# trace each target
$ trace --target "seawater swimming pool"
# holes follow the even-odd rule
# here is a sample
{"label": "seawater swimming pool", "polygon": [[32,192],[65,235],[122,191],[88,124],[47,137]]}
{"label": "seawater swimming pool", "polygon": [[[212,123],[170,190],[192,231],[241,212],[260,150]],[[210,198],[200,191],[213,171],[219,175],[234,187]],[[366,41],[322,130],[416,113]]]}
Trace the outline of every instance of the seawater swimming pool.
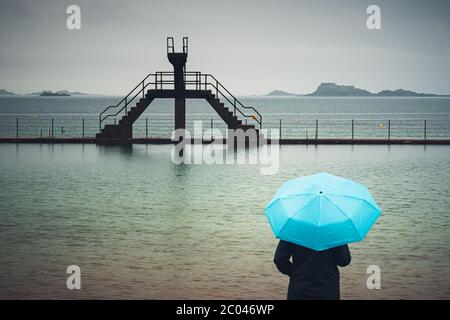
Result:
{"label": "seawater swimming pool", "polygon": [[[446,146],[329,146],[280,146],[280,172],[271,176],[262,176],[258,165],[176,165],[170,160],[171,145],[108,146],[55,144],[0,144],[0,266],[0,298],[211,298],[284,299],[288,280],[278,273],[272,261],[276,243],[262,210],[282,182],[291,178],[324,171],[359,181],[369,188],[384,212],[364,242],[350,244],[353,259],[351,265],[341,270],[341,290],[343,299],[404,298],[450,298],[450,277],[448,248],[450,244],[450,201],[448,197],[450,181],[450,148]],[[82,276],[82,290],[69,292],[66,287],[66,267],[73,264],[80,265]],[[368,265],[377,265],[381,268],[382,282],[380,290],[369,290],[366,286]]]}

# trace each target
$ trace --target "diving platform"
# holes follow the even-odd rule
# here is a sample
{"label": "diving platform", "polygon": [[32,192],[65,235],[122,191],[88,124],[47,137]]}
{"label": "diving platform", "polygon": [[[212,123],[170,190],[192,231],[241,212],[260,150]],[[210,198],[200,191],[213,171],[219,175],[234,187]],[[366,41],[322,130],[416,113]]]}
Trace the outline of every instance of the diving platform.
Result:
{"label": "diving platform", "polygon": [[[183,52],[175,52],[173,38],[167,37],[167,58],[174,68],[174,72],[162,71],[149,74],[140,82],[116,105],[105,108],[99,115],[99,132],[95,135],[98,143],[121,140],[129,140],[133,138],[132,129],[134,123],[155,99],[175,99],[174,113],[175,117],[174,130],[186,130],[186,99],[205,99],[226,124],[229,130],[255,130],[259,138],[259,131],[262,127],[262,116],[255,108],[246,106],[227,89],[212,75],[194,71],[186,71],[186,65],[188,53],[188,37],[183,38]],[[115,120],[119,117],[119,122]]]}

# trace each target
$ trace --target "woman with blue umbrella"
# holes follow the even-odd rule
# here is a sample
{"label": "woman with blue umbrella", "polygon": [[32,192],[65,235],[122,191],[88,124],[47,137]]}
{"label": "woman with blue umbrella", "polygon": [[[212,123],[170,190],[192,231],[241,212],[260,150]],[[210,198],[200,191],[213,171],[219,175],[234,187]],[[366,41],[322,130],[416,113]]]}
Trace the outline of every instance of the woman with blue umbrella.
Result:
{"label": "woman with blue umbrella", "polygon": [[351,258],[347,243],[362,241],[381,213],[380,209],[366,187],[353,181],[325,173],[317,174],[288,181],[282,185],[264,210],[275,236],[280,239],[275,255],[274,261],[279,271],[290,277],[288,293],[288,299],[339,299],[340,295],[338,266],[343,267],[350,263]]}

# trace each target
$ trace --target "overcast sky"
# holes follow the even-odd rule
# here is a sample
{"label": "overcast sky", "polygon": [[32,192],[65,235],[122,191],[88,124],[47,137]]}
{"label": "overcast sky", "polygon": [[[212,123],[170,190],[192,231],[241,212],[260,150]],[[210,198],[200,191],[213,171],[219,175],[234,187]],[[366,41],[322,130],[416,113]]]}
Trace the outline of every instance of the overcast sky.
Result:
{"label": "overcast sky", "polygon": [[[108,94],[123,94],[150,72],[172,69],[166,58],[165,37],[176,36],[176,44],[180,45],[182,36],[189,36],[189,53],[187,69],[212,73],[236,94],[263,94],[275,89],[299,93],[310,93],[321,82],[335,82],[341,84],[351,84],[376,92],[381,90],[402,88],[416,91],[442,94],[450,92],[450,0],[415,1],[411,0],[368,1],[364,0],[314,0],[309,1],[227,0],[218,1],[92,0],[81,1],[21,0],[0,0],[0,87],[21,93],[45,89],[78,91]],[[66,25],[66,9],[71,3],[81,6],[81,30],[67,30]],[[381,7],[381,30],[368,30],[366,26],[366,9],[372,3]]]}

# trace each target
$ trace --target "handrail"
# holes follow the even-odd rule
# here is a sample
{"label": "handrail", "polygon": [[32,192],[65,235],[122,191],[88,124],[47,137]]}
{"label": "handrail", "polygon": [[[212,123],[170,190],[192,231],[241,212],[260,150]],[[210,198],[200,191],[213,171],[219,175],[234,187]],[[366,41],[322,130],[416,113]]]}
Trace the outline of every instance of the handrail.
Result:
{"label": "handrail", "polygon": [[[175,53],[174,37],[167,37],[166,41],[167,45],[167,54],[171,53]],[[186,54],[188,54],[188,37],[183,37],[182,40],[183,44],[182,48],[183,50],[182,52]]]}
{"label": "handrail", "polygon": [[[229,101],[234,107],[234,114],[236,114],[236,110],[238,110],[241,115],[247,118],[253,118],[260,126],[261,129],[262,127],[262,116],[255,108],[251,107],[247,107],[241,103],[238,99],[229,92],[229,90],[224,87],[214,76],[210,74],[206,74],[207,77],[211,77],[216,83],[216,92],[221,93],[223,97]],[[237,102],[242,108],[249,109],[253,110],[259,117],[259,120],[255,117],[252,115],[247,115],[242,112],[236,105]],[[220,91],[219,86],[224,90],[225,90],[228,95],[232,98],[234,99],[234,104],[221,92]],[[213,87],[214,87],[214,85],[210,83]]]}
{"label": "handrail", "polygon": [[[197,71],[189,71],[184,73],[185,81],[185,85],[195,85],[195,90],[207,89],[209,87],[215,89],[216,96],[219,97],[219,94],[233,106],[235,116],[237,110],[244,118],[251,118],[257,122],[262,129],[262,116],[255,108],[246,106],[238,99],[211,74],[203,74]],[[115,117],[125,109],[125,114],[127,111],[127,106],[134,101],[137,96],[141,94],[144,99],[145,95],[145,90],[148,86],[153,85],[155,90],[163,90],[164,85],[174,85],[174,80],[163,79],[164,77],[173,75],[175,73],[168,71],[160,71],[158,72],[149,74],[140,82],[119,102],[115,105],[111,105],[104,109],[99,115],[99,130],[101,130],[102,122],[111,117]],[[249,109],[254,111],[258,117],[244,113],[240,108]],[[107,111],[113,108],[118,108],[123,103],[125,104],[116,112],[103,116]],[[146,81],[150,76],[154,77],[154,81]],[[195,76],[194,80],[189,80],[188,77],[192,77]],[[136,92],[139,87],[140,89]]]}
{"label": "handrail", "polygon": [[[128,104],[130,104],[140,93],[141,95],[141,91],[144,92],[146,87],[147,88],[150,85],[156,84],[154,82],[150,82],[145,85],[143,85],[142,89],[135,94],[131,99],[127,100],[126,104],[120,109],[115,113],[113,113],[109,114],[102,118],[100,114],[100,127],[101,129],[101,123],[110,117],[114,117],[118,115],[121,111],[127,108]],[[110,106],[103,111],[102,113],[103,113],[107,110],[112,107],[118,107],[118,105],[114,106]],[[127,110],[125,110],[125,112],[126,114]]]}
{"label": "handrail", "polygon": [[[191,76],[196,75],[195,80],[186,80],[185,83],[187,85],[192,84],[196,84],[196,91],[203,86],[206,89],[208,85],[214,88],[217,96],[220,94],[234,107],[234,115],[236,114],[236,110],[244,117],[254,119],[260,126],[262,129],[262,116],[255,108],[246,106],[239,100],[212,75],[210,74],[203,74],[199,72],[194,72],[186,72],[184,76]],[[242,108],[247,109],[251,109],[259,116],[259,120],[253,115],[249,115],[242,112],[236,104],[239,104]],[[224,91],[231,97],[233,101],[229,101],[231,100],[221,91]],[[212,79],[215,82],[209,82],[208,77]],[[204,82],[201,81],[202,75],[204,78]]]}
{"label": "handrail", "polygon": [[[224,95],[220,90],[218,86],[211,82],[203,82],[202,85],[210,86],[214,88],[215,90],[221,94],[223,98],[229,102],[235,108],[234,113],[235,115],[236,113],[236,109],[243,117],[247,118],[251,118],[255,120],[260,126],[261,129],[262,116],[261,115],[255,108],[251,107],[247,107],[242,104],[239,100],[232,95],[230,93],[230,97],[231,97],[233,101],[230,100],[228,96]],[[243,113],[235,104],[238,103],[244,108],[248,109],[252,109],[258,115],[260,119],[259,120],[253,115]],[[186,82],[186,84],[195,84],[195,82]],[[227,91],[228,92],[225,88],[223,89]]]}
{"label": "handrail", "polygon": [[[146,86],[145,84],[145,80],[146,80],[151,76],[155,76],[155,74],[151,73],[150,73],[129,92],[121,101],[114,106],[109,106],[102,111],[99,115],[99,130],[101,130],[101,125],[103,121],[107,118],[111,116],[117,116],[121,111],[127,107],[130,102],[134,100],[141,91],[144,97],[144,89],[150,84],[149,82]],[[114,115],[112,114],[106,116],[106,117],[102,118],[102,116],[105,112],[111,108],[117,108],[123,102],[125,102],[124,106],[118,111]],[[130,100],[128,99],[131,94],[140,86],[142,86],[142,89]]]}
{"label": "handrail", "polygon": [[[221,94],[234,108],[234,114],[236,114],[236,110],[244,117],[254,119],[260,126],[262,129],[262,116],[255,108],[246,106],[239,100],[212,75],[210,74],[203,74],[200,72],[192,71],[188,71],[190,72],[185,72],[185,76],[195,76],[195,80],[186,80],[184,84],[189,85],[196,84],[196,90],[201,89],[202,85],[206,89],[208,85],[216,89],[216,95]],[[259,120],[253,115],[249,115],[242,112],[236,104],[239,104],[242,108],[247,109],[251,109],[259,116]],[[231,100],[221,91],[224,91],[231,97],[233,101],[229,101]],[[212,79],[215,82],[209,82],[208,77]],[[201,81],[202,76],[205,78],[204,82]]]}
{"label": "handrail", "polygon": [[167,54],[175,52],[174,51],[174,38],[172,37],[167,37]]}
{"label": "handrail", "polygon": [[188,54],[188,37],[183,37],[183,53]]}

